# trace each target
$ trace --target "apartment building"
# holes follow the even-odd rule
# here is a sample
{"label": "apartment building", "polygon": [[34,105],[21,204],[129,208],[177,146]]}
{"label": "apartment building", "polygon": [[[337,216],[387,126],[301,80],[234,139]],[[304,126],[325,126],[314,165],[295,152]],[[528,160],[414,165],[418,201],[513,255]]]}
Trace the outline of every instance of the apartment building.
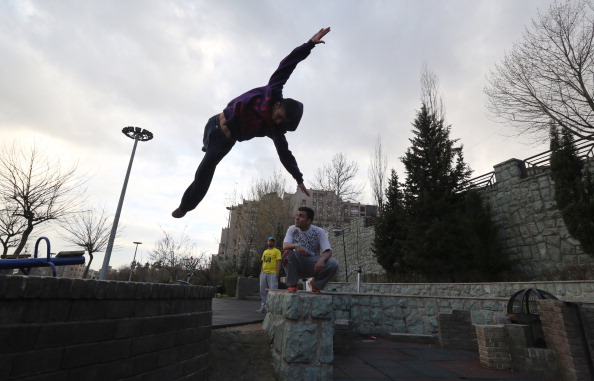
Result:
{"label": "apartment building", "polygon": [[[314,224],[326,230],[329,234],[348,225],[353,218],[364,217],[375,217],[377,213],[377,206],[343,201],[337,196],[335,192],[322,190],[310,189],[310,198],[297,189],[295,193],[286,193],[282,199],[289,204],[286,226],[283,225],[281,236],[277,237],[277,243],[281,243],[285,231],[292,222],[293,217],[300,206],[306,206],[311,208],[315,211]],[[260,247],[264,242],[260,242],[256,245],[252,242],[246,242],[245,234],[241,234],[241,221],[245,219],[245,214],[252,211],[253,201],[245,201],[244,203],[227,207],[229,214],[227,227],[222,228],[218,254],[212,256],[213,263],[217,263],[221,268],[230,267],[242,263],[241,255],[245,256],[247,251],[252,259],[258,257]],[[280,196],[273,194],[265,197],[276,197],[276,199],[281,200]],[[268,235],[277,234],[269,231]]]}

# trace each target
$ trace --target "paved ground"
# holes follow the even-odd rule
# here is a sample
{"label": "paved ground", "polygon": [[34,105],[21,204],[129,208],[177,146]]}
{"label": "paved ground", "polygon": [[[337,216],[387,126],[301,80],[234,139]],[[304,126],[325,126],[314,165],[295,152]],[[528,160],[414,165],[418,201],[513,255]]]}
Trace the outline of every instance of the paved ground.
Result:
{"label": "paved ground", "polygon": [[213,322],[213,329],[237,326],[260,322],[264,320],[265,315],[257,312],[256,311],[260,308],[261,302],[259,301],[239,300],[230,298],[212,298]]}
{"label": "paved ground", "polygon": [[[494,370],[483,367],[480,363],[478,353],[465,351],[443,349],[436,345],[398,342],[383,338],[374,339],[363,337],[354,337],[347,355],[334,355],[334,381],[357,380],[363,381],[398,380],[468,380],[543,381],[554,381],[554,380],[506,370]],[[252,330],[261,331],[261,324],[252,324],[262,322],[265,316],[256,312],[261,302],[218,298],[213,298],[213,328],[217,330],[226,327],[236,327],[239,331],[244,326]],[[250,376],[244,373],[240,379],[250,380]],[[266,335],[262,329],[261,334]]]}
{"label": "paved ground", "polygon": [[368,381],[391,380],[480,380],[533,381],[546,379],[532,375],[504,370],[496,370],[483,367],[480,363],[478,353],[466,351],[443,349],[436,345],[421,344],[392,341],[384,338],[379,338],[375,340],[367,339],[352,340],[348,356],[335,355],[333,373],[335,381],[354,380]]}

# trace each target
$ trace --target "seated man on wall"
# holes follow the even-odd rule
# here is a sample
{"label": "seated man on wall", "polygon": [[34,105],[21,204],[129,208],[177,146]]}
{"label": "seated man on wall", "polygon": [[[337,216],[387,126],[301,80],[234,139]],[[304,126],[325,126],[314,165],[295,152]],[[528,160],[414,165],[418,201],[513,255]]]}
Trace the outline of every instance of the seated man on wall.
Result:
{"label": "seated man on wall", "polygon": [[336,273],[338,269],[338,263],[335,259],[331,258],[332,252],[328,237],[324,230],[312,224],[314,216],[314,211],[308,207],[303,206],[298,208],[294,226],[289,227],[283,243],[284,257],[283,262],[287,276],[287,280],[288,290],[293,292],[297,290],[297,284],[299,279],[313,277],[309,284],[313,293],[319,293]]}

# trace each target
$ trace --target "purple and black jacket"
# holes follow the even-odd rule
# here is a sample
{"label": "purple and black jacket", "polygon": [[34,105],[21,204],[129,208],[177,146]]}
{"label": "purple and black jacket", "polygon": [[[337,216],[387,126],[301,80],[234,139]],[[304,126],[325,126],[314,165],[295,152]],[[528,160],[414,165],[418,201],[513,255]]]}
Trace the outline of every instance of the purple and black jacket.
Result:
{"label": "purple and black jacket", "polygon": [[[267,136],[273,140],[279,157],[282,164],[298,183],[303,183],[303,176],[292,153],[288,147],[288,143],[285,136],[286,130],[279,127],[271,120],[272,107],[275,103],[283,98],[282,89],[299,62],[306,59],[315,45],[312,41],[308,42],[296,48],[286,57],[282,60],[266,86],[255,88],[231,100],[223,111],[229,129],[233,138],[239,141],[249,140],[255,137],[262,137]],[[294,124],[286,127],[287,130],[296,130],[299,120],[291,122]]]}

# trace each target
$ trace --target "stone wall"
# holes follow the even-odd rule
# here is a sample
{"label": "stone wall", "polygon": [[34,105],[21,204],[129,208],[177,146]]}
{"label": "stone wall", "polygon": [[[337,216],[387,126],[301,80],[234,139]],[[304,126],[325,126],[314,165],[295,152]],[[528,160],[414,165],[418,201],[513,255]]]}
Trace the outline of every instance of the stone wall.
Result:
{"label": "stone wall", "polygon": [[333,343],[334,327],[332,303],[332,295],[315,294],[307,292],[290,293],[285,291],[271,290],[268,295],[266,308],[267,312],[264,322],[264,328],[267,332],[272,344],[272,354],[275,371],[278,377],[283,381],[320,380],[329,381],[333,379]]}
{"label": "stone wall", "polygon": [[538,307],[547,346],[553,350],[556,354],[563,380],[594,380],[594,352],[592,352],[594,328],[593,321],[594,307],[581,305],[577,303],[569,303],[553,300],[538,301]]}
{"label": "stone wall", "polygon": [[[594,303],[594,280],[576,280],[574,281],[555,281],[509,282],[477,283],[362,283],[360,287],[360,293],[401,296],[415,296],[458,297],[482,299],[507,300],[518,290],[529,288],[537,288],[548,292],[560,299],[568,301],[577,301],[587,303]],[[331,282],[326,286],[326,290],[344,293],[356,293],[356,284]]]}
{"label": "stone wall", "polygon": [[[491,208],[494,221],[500,229],[500,234],[504,248],[519,271],[529,279],[542,279],[542,272],[561,270],[573,265],[583,266],[594,263],[594,258],[583,251],[577,242],[569,233],[554,199],[554,184],[550,176],[549,167],[536,167],[526,168],[524,161],[515,158],[494,166],[493,175],[496,181],[481,191]],[[371,250],[374,237],[374,229],[366,218],[353,219],[349,226],[344,229],[344,235],[331,235],[330,240],[335,258],[341,266],[337,275],[337,281],[352,281],[357,277],[352,271],[361,266],[365,278],[368,278],[386,273],[377,262]],[[594,162],[589,162],[590,167],[594,167]]]}
{"label": "stone wall", "polygon": [[336,276],[336,280],[343,282],[356,280],[357,276],[356,269],[361,268],[363,275],[380,274],[386,273],[378,263],[371,250],[375,235],[375,231],[370,217],[353,218],[349,225],[341,232],[336,233],[330,232],[329,238],[333,253],[333,257],[339,262],[339,269]]}
{"label": "stone wall", "polygon": [[332,292],[334,313],[336,319],[345,319],[350,321],[354,332],[362,334],[372,334],[381,335],[392,333],[435,334],[439,332],[438,318],[440,314],[451,314],[453,310],[469,311],[473,324],[497,324],[506,320],[508,299],[518,290],[526,288],[538,288],[549,292],[561,300],[581,302],[594,305],[594,281],[566,281],[560,282],[495,283],[453,284],[397,284],[363,283],[360,288],[360,293],[356,293],[356,284],[328,283],[327,290],[340,289],[340,293]]}
{"label": "stone wall", "polygon": [[188,286],[39,277],[7,276],[1,275],[0,283],[0,380],[26,379],[100,380],[133,378],[137,379],[174,380],[205,379],[208,370],[212,316],[212,300],[215,288]]}
{"label": "stone wall", "polygon": [[526,168],[523,160],[511,159],[494,167],[495,183],[484,190],[483,194],[491,207],[495,223],[500,227],[500,232],[504,248],[518,269],[533,279],[538,279],[543,270],[556,270],[565,268],[570,265],[594,264],[594,259],[580,248],[579,243],[569,233],[554,199],[554,185],[548,168]]}
{"label": "stone wall", "polygon": [[440,313],[438,316],[439,328],[438,326],[440,346],[443,348],[462,350],[475,351],[478,349],[477,338],[477,332],[472,322],[471,312],[467,311],[454,310],[450,313]]}

